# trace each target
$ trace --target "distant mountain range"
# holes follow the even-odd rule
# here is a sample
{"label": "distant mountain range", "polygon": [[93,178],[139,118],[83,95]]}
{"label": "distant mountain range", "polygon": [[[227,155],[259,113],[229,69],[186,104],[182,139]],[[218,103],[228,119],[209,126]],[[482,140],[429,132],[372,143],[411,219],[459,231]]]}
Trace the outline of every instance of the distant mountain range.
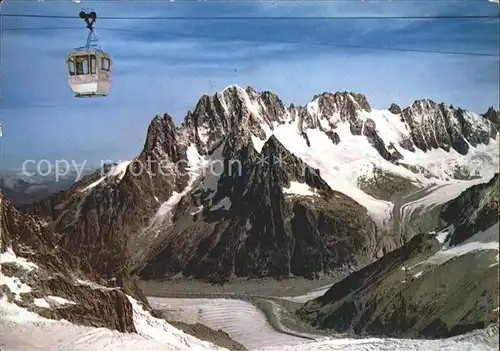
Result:
{"label": "distant mountain range", "polygon": [[[97,172],[102,172],[100,167],[91,167],[87,166],[77,171],[71,169],[67,170],[63,169],[61,174],[56,175],[54,168],[48,175],[46,169],[40,172],[30,169],[25,172],[21,170],[4,170],[0,177],[0,188],[11,202],[17,205],[22,205],[38,201],[56,193],[67,189],[82,177]],[[117,163],[106,163],[101,169],[106,170]]]}
{"label": "distant mountain range", "polygon": [[62,179],[56,182],[53,177],[39,177],[33,178],[21,177],[16,174],[0,178],[0,188],[4,193],[8,199],[17,205],[20,205],[35,202],[54,194],[55,193],[67,189],[75,182],[75,178],[68,178]]}

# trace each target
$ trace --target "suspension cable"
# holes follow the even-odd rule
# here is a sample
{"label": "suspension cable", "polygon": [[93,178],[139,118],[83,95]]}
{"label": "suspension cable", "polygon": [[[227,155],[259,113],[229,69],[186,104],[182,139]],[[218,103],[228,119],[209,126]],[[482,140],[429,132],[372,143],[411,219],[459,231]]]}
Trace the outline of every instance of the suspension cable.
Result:
{"label": "suspension cable", "polygon": [[[104,16],[99,18],[106,20],[211,20],[274,20],[361,20],[441,20],[464,19],[472,20],[477,19],[500,19],[500,14],[495,15],[444,15],[422,16],[154,16],[150,17],[132,16]],[[57,15],[23,14],[2,14],[3,17],[39,18],[56,19],[75,19],[77,16]]]}
{"label": "suspension cable", "polygon": [[[173,37],[199,38],[249,42],[266,43],[280,44],[301,45],[325,47],[360,49],[407,52],[421,53],[459,55],[500,58],[498,54],[475,52],[436,50],[391,47],[387,46],[373,46],[344,44],[340,43],[316,42],[307,42],[265,39],[254,39],[241,37],[194,34],[178,32],[162,32],[142,30],[125,29],[115,28],[107,28],[105,27],[98,30],[117,32],[132,33]],[[72,30],[81,30],[77,27],[56,27],[50,28],[4,28],[3,30],[7,32],[10,31],[46,31],[59,30],[63,31]]]}

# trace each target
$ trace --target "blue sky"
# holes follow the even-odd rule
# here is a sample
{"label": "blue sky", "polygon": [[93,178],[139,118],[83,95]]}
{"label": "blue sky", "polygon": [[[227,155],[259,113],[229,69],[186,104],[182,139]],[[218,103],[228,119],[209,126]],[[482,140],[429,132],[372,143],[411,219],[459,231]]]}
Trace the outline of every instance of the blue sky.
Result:
{"label": "blue sky", "polygon": [[[107,98],[75,99],[67,85],[64,60],[68,51],[85,43],[87,31],[81,19],[4,18],[2,37],[3,95],[3,132],[2,140],[3,170],[19,168],[25,159],[64,159],[98,165],[101,159],[125,160],[134,157],[142,148],[148,124],[156,113],[169,112],[178,124],[203,94],[212,94],[231,84],[250,85],[259,90],[272,90],[286,103],[304,104],[314,95],[326,91],[350,90],[365,94],[374,108],[387,108],[393,101],[405,107],[416,99],[429,98],[482,113],[490,106],[499,107],[499,59],[494,57],[467,56],[346,48],[333,45],[368,46],[491,53],[498,56],[500,35],[499,20],[360,20],[356,21],[308,20],[101,20],[97,19],[96,26],[102,45],[114,58],[112,91]],[[143,2],[101,1],[74,3],[67,1],[25,1],[7,0],[1,10],[6,14],[77,15],[82,8],[95,10],[99,16],[361,16],[498,15],[499,6],[486,0],[405,1],[271,2],[234,1],[230,2],[156,1]],[[37,29],[11,31],[12,28]]]}

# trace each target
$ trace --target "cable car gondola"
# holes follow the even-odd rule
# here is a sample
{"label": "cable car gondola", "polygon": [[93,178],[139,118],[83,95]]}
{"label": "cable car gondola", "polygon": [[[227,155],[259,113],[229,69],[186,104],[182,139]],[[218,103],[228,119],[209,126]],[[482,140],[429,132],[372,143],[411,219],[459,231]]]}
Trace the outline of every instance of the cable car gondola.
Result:
{"label": "cable car gondola", "polygon": [[98,37],[93,27],[93,25],[97,17],[95,12],[88,13],[81,11],[79,15],[85,21],[90,32],[87,38],[87,43],[85,47],[76,48],[69,53],[66,58],[66,66],[69,85],[76,97],[92,97],[107,96],[109,92],[112,78],[112,57],[101,49]]}

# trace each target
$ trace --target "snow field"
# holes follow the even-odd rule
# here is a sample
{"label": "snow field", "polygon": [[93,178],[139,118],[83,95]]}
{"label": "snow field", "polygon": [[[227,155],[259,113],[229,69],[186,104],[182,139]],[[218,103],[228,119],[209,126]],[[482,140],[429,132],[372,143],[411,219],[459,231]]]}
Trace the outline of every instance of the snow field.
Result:
{"label": "snow field", "polygon": [[277,332],[269,323],[263,313],[256,307],[251,304],[241,300],[229,299],[200,299],[182,298],[184,299],[170,298],[148,297],[148,301],[153,308],[166,311],[170,314],[172,320],[181,321],[187,323],[200,323],[216,330],[220,329],[225,332],[232,338],[246,347],[250,350],[254,350],[266,346],[296,345],[303,343],[305,339]]}
{"label": "snow field", "polygon": [[105,175],[96,181],[90,184],[84,188],[80,190],[80,192],[84,192],[93,188],[97,186],[107,178],[110,177],[116,177],[121,181],[125,175],[128,165],[133,161],[126,161],[120,162],[120,163],[114,166],[108,171],[106,175]]}

